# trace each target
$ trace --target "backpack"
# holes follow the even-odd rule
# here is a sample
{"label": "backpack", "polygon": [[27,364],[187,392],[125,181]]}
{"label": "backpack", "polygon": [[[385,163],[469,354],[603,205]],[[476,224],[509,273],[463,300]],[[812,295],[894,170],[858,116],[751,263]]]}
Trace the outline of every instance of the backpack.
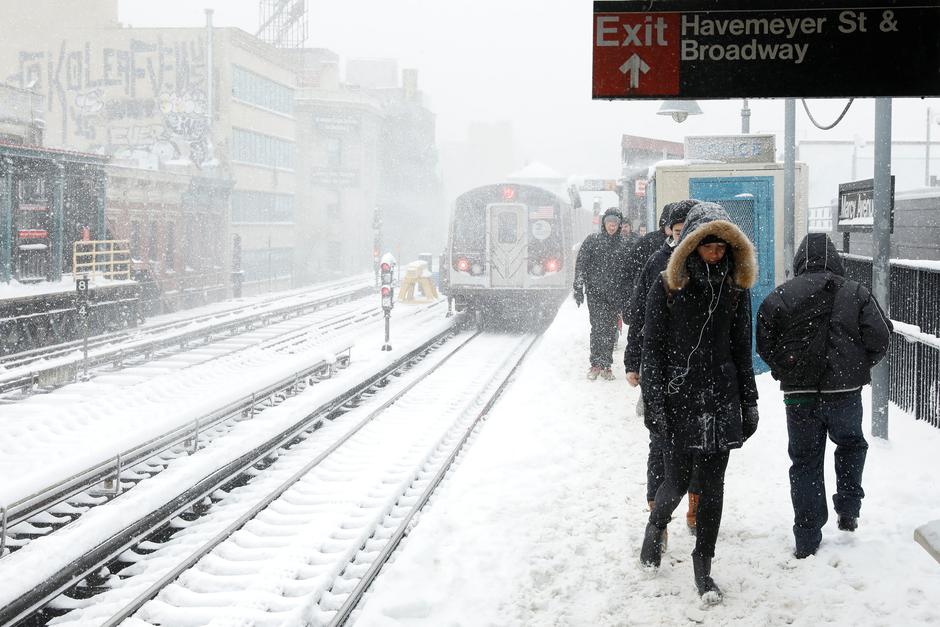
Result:
{"label": "backpack", "polygon": [[827,356],[827,344],[835,297],[844,282],[840,277],[830,276],[821,293],[805,300],[799,307],[792,311],[786,326],[781,331],[774,350],[767,361],[773,377],[789,387],[817,390],[828,365]]}

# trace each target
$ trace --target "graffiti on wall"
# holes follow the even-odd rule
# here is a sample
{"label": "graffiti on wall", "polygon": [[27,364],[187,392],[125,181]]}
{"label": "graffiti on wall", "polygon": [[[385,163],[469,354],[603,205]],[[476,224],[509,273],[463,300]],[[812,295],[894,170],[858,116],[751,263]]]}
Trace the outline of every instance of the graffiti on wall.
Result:
{"label": "graffiti on wall", "polygon": [[120,158],[135,160],[144,166],[172,160],[188,160],[198,166],[210,158],[211,137],[207,114],[207,65],[205,43],[200,37],[172,41],[160,34],[149,40],[131,37],[119,47],[108,47],[89,41],[74,46],[66,39],[50,50],[25,50],[18,53],[16,72],[6,80],[12,83],[45,91],[50,123],[48,130],[51,141],[80,150],[105,153]]}

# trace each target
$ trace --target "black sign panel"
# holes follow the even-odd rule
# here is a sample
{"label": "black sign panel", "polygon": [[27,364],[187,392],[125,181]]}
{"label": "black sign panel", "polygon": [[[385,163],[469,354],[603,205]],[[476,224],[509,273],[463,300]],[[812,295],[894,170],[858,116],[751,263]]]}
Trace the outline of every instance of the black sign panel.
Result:
{"label": "black sign panel", "polygon": [[594,55],[593,97],[599,99],[696,99],[753,97],[901,97],[940,96],[940,1],[915,0],[901,3],[888,0],[815,0],[801,4],[755,0],[659,0],[653,1],[623,0],[619,1],[595,1],[592,40]]}
{"label": "black sign panel", "polygon": [[[837,231],[844,232],[872,232],[874,222],[874,179],[866,179],[842,184],[839,184],[839,200],[837,222]],[[891,178],[890,201],[890,224],[889,231],[893,234],[894,218],[894,191],[895,179],[892,174]]]}

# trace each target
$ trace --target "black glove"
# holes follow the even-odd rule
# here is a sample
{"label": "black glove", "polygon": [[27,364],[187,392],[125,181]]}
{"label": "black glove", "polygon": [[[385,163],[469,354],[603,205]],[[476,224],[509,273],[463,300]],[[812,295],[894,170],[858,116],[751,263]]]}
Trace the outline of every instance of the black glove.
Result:
{"label": "black glove", "polygon": [[745,441],[751,437],[755,433],[758,426],[759,418],[758,409],[756,405],[751,405],[747,406],[742,406],[742,434]]}
{"label": "black glove", "polygon": [[577,306],[580,307],[584,300],[584,294],[583,289],[579,287],[575,287],[573,294],[573,296]]}
{"label": "black glove", "polygon": [[667,428],[665,412],[662,407],[646,406],[644,416],[644,424],[651,433],[666,437],[667,433]]}

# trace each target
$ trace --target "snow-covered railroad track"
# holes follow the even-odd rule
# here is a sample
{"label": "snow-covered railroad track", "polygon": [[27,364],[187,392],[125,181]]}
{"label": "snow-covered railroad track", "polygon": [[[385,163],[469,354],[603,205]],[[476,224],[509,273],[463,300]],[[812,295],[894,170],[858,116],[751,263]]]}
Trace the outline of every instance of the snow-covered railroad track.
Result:
{"label": "snow-covered railroad track", "polygon": [[[30,486],[0,486],[0,556],[73,521],[90,507],[98,505],[161,471],[169,461],[190,453],[229,432],[237,422],[281,401],[291,394],[330,375],[348,361],[350,345],[356,341],[349,326],[360,332],[379,328],[380,308],[359,301],[255,331],[250,337],[233,338],[172,358],[100,377],[71,388],[6,407],[2,427],[8,439],[0,443],[0,474],[30,476]],[[128,414],[139,414],[143,430],[128,433],[106,449],[76,455],[74,444],[85,439],[106,440],[135,422]],[[426,307],[408,311],[418,326],[441,315]],[[222,390],[230,380],[244,382],[235,392]],[[246,352],[244,344],[254,345]]]}
{"label": "snow-covered railroad track", "polygon": [[[71,522],[89,508],[104,502],[159,472],[172,460],[192,452],[228,432],[237,421],[267,407],[275,405],[295,391],[331,375],[337,365],[342,366],[349,360],[349,344],[341,344],[312,363],[301,366],[286,379],[279,379],[264,386],[248,388],[238,398],[228,399],[219,407],[207,407],[204,413],[117,451],[106,459],[100,459],[65,477],[57,478],[34,492],[0,503],[0,557],[5,553],[4,549],[16,550],[35,538],[44,536]],[[306,346],[341,328],[379,318],[381,309],[354,303],[258,330],[253,333],[194,350],[184,360],[179,357],[110,374],[96,382],[95,396],[120,398],[128,395],[124,387],[137,388],[139,383],[161,374],[165,375],[214,360],[239,359],[236,354],[248,345],[257,344],[263,352],[275,354],[270,359],[277,359],[277,353],[291,353],[303,350],[317,350],[314,346]],[[0,468],[24,471],[15,454],[0,460]],[[172,382],[168,388],[160,391],[161,397],[173,404],[175,394]],[[45,452],[26,449],[18,451],[18,457],[41,457]],[[15,421],[18,408],[7,409],[9,424]],[[25,408],[23,412],[28,415],[36,408]],[[32,400],[38,404],[46,399],[38,397]],[[50,402],[62,404],[58,396]],[[71,421],[63,413],[61,421]]]}
{"label": "snow-covered railroad track", "polygon": [[[339,377],[327,379],[314,387],[294,386],[299,393],[279,405],[269,407],[252,420],[236,421],[228,438],[209,443],[191,456],[184,456],[167,470],[142,483],[136,488],[84,513],[80,519],[55,533],[46,535],[0,560],[0,579],[16,573],[16,585],[0,587],[0,625],[18,619],[44,599],[51,598],[121,552],[207,496],[308,429],[316,429],[324,419],[342,414],[345,406],[358,405],[357,397],[370,395],[378,380],[389,378],[392,372],[407,369],[425,353],[432,352],[428,347],[449,333],[454,320],[441,317],[443,310],[439,304],[403,310],[399,317],[400,332],[411,326],[412,339],[402,342],[394,355],[376,350],[374,357],[362,352],[366,346],[380,346],[381,330],[378,324],[354,329],[359,337],[366,331],[359,358]],[[85,510],[93,500],[84,493],[76,497],[77,505],[64,506],[71,513]],[[0,504],[4,501],[5,486],[0,486]],[[281,359],[288,361],[297,356],[283,354]],[[250,371],[245,375],[249,380],[258,374]],[[147,469],[161,464],[148,462]]]}
{"label": "snow-covered railroad track", "polygon": [[81,340],[47,347],[12,355],[0,360],[0,395],[20,390],[27,394],[34,389],[47,390],[75,381],[85,367],[95,369],[107,366],[122,367],[124,363],[150,360],[155,356],[183,350],[195,343],[207,344],[216,339],[229,337],[298,317],[359,298],[375,289],[359,278],[337,282],[292,294],[278,300],[251,303],[228,309],[181,319],[176,317],[164,321],[145,325],[133,331],[123,331],[89,338],[89,356],[87,363],[83,358]]}
{"label": "snow-covered railroad track", "polygon": [[[458,352],[453,352],[417,387],[410,382],[418,375],[391,381],[387,389],[288,450],[248,484],[212,498],[219,499],[205,514],[174,523],[183,529],[159,545],[151,544],[122,556],[130,564],[118,574],[100,577],[101,595],[73,602],[77,610],[56,619],[56,624],[113,625],[154,595],[126,624],[203,624],[236,616],[255,625],[341,623],[397,543],[479,419],[483,416],[535,339],[531,336],[511,338],[486,334],[475,339]],[[386,396],[407,384],[409,388],[393,402]]]}

